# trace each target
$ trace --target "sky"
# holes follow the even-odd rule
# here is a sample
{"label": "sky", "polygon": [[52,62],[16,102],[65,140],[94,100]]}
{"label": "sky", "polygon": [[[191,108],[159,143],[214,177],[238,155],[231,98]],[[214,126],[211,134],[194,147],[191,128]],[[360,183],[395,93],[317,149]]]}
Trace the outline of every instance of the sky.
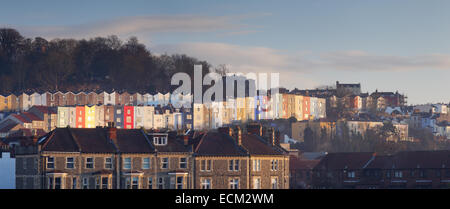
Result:
{"label": "sky", "polygon": [[179,1],[172,0],[158,1],[141,0],[117,1],[112,0],[76,1],[26,1],[18,0],[12,1],[0,0],[0,27],[14,27],[25,37],[64,38],[86,39],[98,36],[116,35],[125,40],[135,35],[153,54],[186,54],[208,62],[215,66],[225,64],[231,72],[273,72],[280,73],[280,84],[288,88],[310,89],[326,85],[333,85],[337,81],[344,83],[361,83],[363,92],[384,91],[396,91],[408,95],[408,104],[450,102],[450,12],[450,1],[426,0],[383,0],[369,1],[333,0],[312,0],[272,1],[268,0],[226,1],[201,0]]}

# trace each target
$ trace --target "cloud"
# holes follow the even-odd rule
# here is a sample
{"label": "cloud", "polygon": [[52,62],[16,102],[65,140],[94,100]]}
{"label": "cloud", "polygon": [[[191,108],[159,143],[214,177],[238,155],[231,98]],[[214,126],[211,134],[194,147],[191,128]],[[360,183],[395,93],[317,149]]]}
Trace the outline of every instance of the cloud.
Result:
{"label": "cloud", "polygon": [[243,20],[258,16],[264,16],[269,14],[250,14],[246,15],[222,16],[177,15],[147,16],[126,17],[83,24],[64,26],[19,26],[3,25],[16,28],[26,36],[38,36],[48,38],[86,38],[99,36],[116,35],[120,37],[141,34],[150,34],[170,32],[199,32],[222,31],[229,33],[234,33],[238,34],[251,32],[252,30],[242,28],[248,28],[249,26],[239,22]]}
{"label": "cloud", "polygon": [[[152,46],[151,49],[154,53],[163,54],[187,54],[202,60],[205,60],[214,65],[226,64],[230,72],[255,73],[280,73],[280,81],[289,81],[282,84],[282,86],[292,86],[301,87],[314,86],[318,85],[303,72],[296,70],[296,65],[290,56],[283,51],[265,47],[251,46],[244,46],[221,43],[214,43],[199,42],[195,43],[165,44]],[[288,79],[293,77],[294,75],[296,79]]]}
{"label": "cloud", "polygon": [[152,46],[151,50],[156,53],[179,54],[186,54],[209,62],[214,65],[224,64],[228,66],[231,72],[242,72],[246,73],[251,72],[276,72],[280,73],[280,81],[283,86],[289,87],[310,88],[317,87],[320,83],[318,76],[330,71],[348,75],[354,72],[382,72],[386,73],[393,72],[404,72],[424,70],[450,70],[450,54],[430,54],[411,56],[377,55],[362,51],[342,51],[319,53],[315,53],[308,51],[289,52],[265,47],[251,46],[244,46],[221,43],[195,42],[197,43],[164,44]]}
{"label": "cloud", "polygon": [[316,60],[310,63],[310,66],[317,69],[332,69],[337,70],[360,71],[400,71],[423,70],[431,69],[438,70],[450,70],[450,54],[430,54],[411,56],[383,55],[377,55],[371,54],[361,51],[340,51],[342,52],[321,53]]}

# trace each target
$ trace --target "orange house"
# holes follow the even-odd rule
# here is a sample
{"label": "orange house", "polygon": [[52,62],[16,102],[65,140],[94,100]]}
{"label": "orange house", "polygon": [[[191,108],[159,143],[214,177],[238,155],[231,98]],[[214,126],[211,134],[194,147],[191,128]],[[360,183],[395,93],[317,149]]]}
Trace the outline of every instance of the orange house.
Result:
{"label": "orange house", "polygon": [[76,106],[76,128],[85,128],[85,107],[83,106]]}

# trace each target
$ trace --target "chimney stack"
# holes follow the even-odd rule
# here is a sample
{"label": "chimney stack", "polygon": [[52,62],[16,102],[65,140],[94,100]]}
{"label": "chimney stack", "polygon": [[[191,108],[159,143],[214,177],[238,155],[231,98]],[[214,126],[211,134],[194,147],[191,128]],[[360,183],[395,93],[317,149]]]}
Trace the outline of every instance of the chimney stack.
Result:
{"label": "chimney stack", "polygon": [[242,132],[240,127],[238,126],[235,128],[237,129],[235,138],[236,140],[238,145],[241,146],[242,144]]}
{"label": "chimney stack", "polygon": [[279,146],[280,144],[280,132],[275,130],[273,127],[272,128],[271,127],[269,131],[270,133],[270,142],[272,145],[273,146]]}
{"label": "chimney stack", "polygon": [[107,135],[108,139],[113,141],[117,140],[117,128],[113,127],[108,127],[107,130]]}
{"label": "chimney stack", "polygon": [[183,141],[185,146],[188,145],[189,141],[189,135],[183,135]]}
{"label": "chimney stack", "polygon": [[32,139],[33,145],[37,145],[38,139],[39,137],[35,135],[35,137],[34,135]]}
{"label": "chimney stack", "polygon": [[230,127],[219,127],[218,130],[221,134],[222,133],[226,134],[230,136],[233,136],[233,129]]}
{"label": "chimney stack", "polygon": [[261,125],[259,124],[250,124],[248,125],[247,126],[247,132],[253,134],[261,136],[263,136],[263,130]]}

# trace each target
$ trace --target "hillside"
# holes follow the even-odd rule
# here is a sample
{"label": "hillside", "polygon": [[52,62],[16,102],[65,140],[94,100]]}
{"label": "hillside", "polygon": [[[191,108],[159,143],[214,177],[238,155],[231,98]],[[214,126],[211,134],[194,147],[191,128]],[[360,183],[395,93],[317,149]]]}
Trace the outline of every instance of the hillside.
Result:
{"label": "hillside", "polygon": [[135,36],[125,41],[120,40],[117,36],[98,37],[87,40],[61,39],[48,40],[39,37],[33,38],[25,38],[16,29],[0,28],[0,93],[5,94],[26,91],[48,91],[57,90],[61,91],[102,90],[120,90],[154,92],[166,92],[175,88],[168,85],[173,74],[179,72],[187,72],[193,79],[193,64],[203,64],[204,74],[209,72],[210,65],[205,61],[200,61],[195,58],[184,55],[167,55],[155,56]]}

